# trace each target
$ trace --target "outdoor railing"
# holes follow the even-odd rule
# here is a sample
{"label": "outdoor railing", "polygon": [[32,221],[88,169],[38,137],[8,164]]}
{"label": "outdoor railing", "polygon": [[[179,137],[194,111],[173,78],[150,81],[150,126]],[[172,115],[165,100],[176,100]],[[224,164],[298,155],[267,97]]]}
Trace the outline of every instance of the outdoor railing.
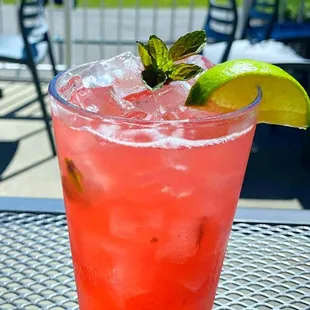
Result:
{"label": "outdoor railing", "polygon": [[[49,23],[50,34],[56,44],[54,46],[58,64],[68,66],[98,59],[108,58],[125,51],[136,52],[136,40],[146,41],[150,33],[155,33],[169,44],[181,35],[194,29],[203,27],[207,11],[207,6],[205,0],[172,0],[168,1],[156,0],[149,0],[150,6],[144,5],[149,1],[137,0],[123,0],[109,1],[110,5],[115,3],[114,7],[108,6],[104,0],[91,1],[87,0],[79,0],[76,8],[73,0],[65,0],[63,6],[54,5],[54,0],[50,0],[46,7],[46,11]],[[0,0],[0,33],[17,33],[16,6],[20,1],[9,1]],[[189,5],[180,7],[181,2]],[[40,68],[46,68],[43,64]]]}
{"label": "outdoor railing", "polygon": [[[54,0],[49,0],[46,10],[49,23],[51,37],[53,38],[57,62],[60,69],[73,65],[104,58],[108,58],[125,51],[131,51],[136,53],[136,45],[135,41],[139,40],[146,41],[150,33],[156,34],[169,44],[181,35],[194,29],[202,28],[207,14],[207,0],[77,0],[78,6],[74,6],[75,0],[65,0],[62,6],[56,5]],[[16,8],[20,0],[0,0],[0,33],[18,33],[18,26]],[[245,15],[241,13],[250,7],[251,0],[243,0],[240,12],[240,25],[244,20]],[[305,0],[300,0],[298,10],[297,19],[301,20]],[[13,69],[21,68],[16,65],[6,65],[0,64],[0,68]],[[282,17],[288,0],[282,0],[280,12]],[[38,69],[45,70],[49,68],[47,64],[41,64]]]}

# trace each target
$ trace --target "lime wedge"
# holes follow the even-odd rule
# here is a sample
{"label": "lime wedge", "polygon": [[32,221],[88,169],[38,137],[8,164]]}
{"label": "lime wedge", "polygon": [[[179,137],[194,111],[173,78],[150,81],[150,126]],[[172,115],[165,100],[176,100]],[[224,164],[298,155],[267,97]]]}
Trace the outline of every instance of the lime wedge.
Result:
{"label": "lime wedge", "polygon": [[261,88],[263,95],[259,108],[258,122],[290,126],[293,127],[308,128],[310,120],[310,104],[309,97],[303,87],[289,74],[277,66],[258,61],[250,60],[232,60],[216,65],[201,75],[191,89],[188,97],[186,101],[186,106],[199,107],[208,110],[208,102],[214,102],[221,108],[236,110],[243,108],[253,102],[257,96],[259,87]]}

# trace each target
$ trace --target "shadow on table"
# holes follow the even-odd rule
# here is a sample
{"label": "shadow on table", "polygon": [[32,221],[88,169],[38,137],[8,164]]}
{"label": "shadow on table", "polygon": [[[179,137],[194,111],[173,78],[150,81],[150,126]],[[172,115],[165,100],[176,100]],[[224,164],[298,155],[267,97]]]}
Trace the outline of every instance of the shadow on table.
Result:
{"label": "shadow on table", "polygon": [[[275,199],[286,200],[297,198],[304,209],[310,209],[310,171],[309,167],[310,161],[310,157],[306,158],[302,157],[310,154],[305,155],[305,140],[308,133],[303,130],[294,129],[285,127],[265,125],[258,125],[254,141],[258,149],[258,153],[251,153],[241,194],[241,198],[256,199],[267,199],[271,200]],[[308,141],[308,147],[310,142]]]}

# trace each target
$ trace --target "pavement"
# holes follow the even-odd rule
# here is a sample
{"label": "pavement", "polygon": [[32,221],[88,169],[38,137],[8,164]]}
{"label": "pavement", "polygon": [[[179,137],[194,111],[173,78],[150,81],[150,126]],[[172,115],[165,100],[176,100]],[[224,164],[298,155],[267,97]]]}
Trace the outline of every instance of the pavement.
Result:
{"label": "pavement", "polygon": [[[37,197],[62,198],[62,193],[57,159],[52,157],[43,121],[30,118],[41,116],[39,106],[35,99],[35,93],[33,85],[29,83],[0,82],[0,87],[4,92],[4,98],[0,99],[0,196]],[[259,125],[257,131],[255,139],[255,146],[250,158],[240,199],[239,206],[248,207],[299,209],[310,209],[309,189],[310,185],[310,171],[303,167],[301,157],[303,147],[302,142],[306,131],[277,127],[272,129],[265,125]],[[41,85],[46,92],[47,84]]]}
{"label": "pavement", "polygon": [[[61,197],[61,190],[58,166],[56,157],[52,158],[43,121],[39,120],[32,120],[29,118],[41,116],[39,105],[36,101],[32,104],[23,108],[16,113],[12,113],[36,98],[34,88],[32,84],[9,83],[0,83],[0,86],[3,90],[4,96],[0,101],[0,142],[0,196],[7,196],[34,197]],[[42,89],[47,90],[47,85],[44,85]],[[9,159],[13,156],[12,160]]]}

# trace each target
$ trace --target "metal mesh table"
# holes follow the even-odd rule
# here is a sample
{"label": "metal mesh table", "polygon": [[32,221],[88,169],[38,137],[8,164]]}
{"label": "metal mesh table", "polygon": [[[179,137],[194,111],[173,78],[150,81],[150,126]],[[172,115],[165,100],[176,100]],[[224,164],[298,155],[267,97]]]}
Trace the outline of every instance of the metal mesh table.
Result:
{"label": "metal mesh table", "polygon": [[[233,229],[217,295],[214,309],[221,310],[257,309],[264,310],[274,309],[289,310],[310,310],[310,220],[309,213],[303,213],[303,221],[282,223],[246,219],[236,220]],[[38,210],[34,213],[24,210],[14,211],[10,208],[3,207],[3,201],[0,200],[0,309],[25,309],[29,310],[44,309],[56,310],[65,309],[78,309],[69,249],[65,214],[51,213],[49,209],[44,212]]]}

